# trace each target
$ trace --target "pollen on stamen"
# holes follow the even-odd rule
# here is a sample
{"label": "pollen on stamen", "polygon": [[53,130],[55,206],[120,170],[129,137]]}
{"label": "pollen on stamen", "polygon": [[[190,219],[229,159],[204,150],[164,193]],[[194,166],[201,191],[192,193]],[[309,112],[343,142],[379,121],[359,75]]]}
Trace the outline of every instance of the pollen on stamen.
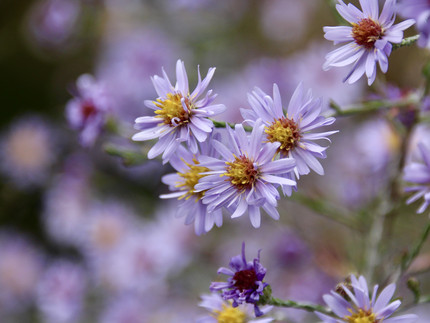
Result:
{"label": "pollen on stamen", "polygon": [[183,199],[187,200],[194,196],[196,198],[196,202],[201,199],[202,199],[204,195],[204,191],[199,192],[195,192],[194,187],[202,177],[207,175],[201,174],[210,170],[207,168],[202,166],[198,166],[199,162],[194,158],[193,159],[194,164],[191,164],[184,161],[184,162],[189,168],[189,170],[183,173],[179,172],[177,173],[182,179],[183,177],[183,182],[178,183],[176,186],[182,190],[187,191],[183,195],[178,198],[179,200]]}
{"label": "pollen on stamen", "polygon": [[190,122],[189,121],[193,107],[190,101],[187,97],[184,98],[186,109],[184,109],[181,101],[183,97],[180,93],[167,93],[167,100],[158,99],[153,103],[160,109],[155,111],[155,114],[159,117],[163,119],[164,123],[173,127],[180,126]]}
{"label": "pollen on stamen", "polygon": [[293,120],[286,117],[282,117],[278,119],[274,119],[273,123],[269,126],[265,126],[265,131],[267,138],[269,142],[278,142],[281,144],[277,151],[284,154],[288,154],[290,150],[294,149],[298,144],[301,137],[298,124]]}
{"label": "pollen on stamen", "polygon": [[369,18],[364,18],[359,21],[358,24],[353,24],[352,32],[352,36],[357,44],[366,48],[369,49],[373,48],[376,41],[382,38],[384,31],[379,23]]}
{"label": "pollen on stamen", "polygon": [[349,309],[352,315],[350,316],[346,316],[344,319],[349,323],[378,323],[381,321],[378,319],[376,319],[376,315],[370,310],[364,311],[363,309],[359,309],[359,311],[354,313],[352,309]]}
{"label": "pollen on stamen", "polygon": [[227,166],[228,164],[227,170],[222,176],[228,176],[231,183],[233,185],[240,191],[246,189],[251,188],[257,180],[261,172],[255,167],[253,163],[248,157],[242,155],[238,157],[235,155],[235,162],[226,162]]}

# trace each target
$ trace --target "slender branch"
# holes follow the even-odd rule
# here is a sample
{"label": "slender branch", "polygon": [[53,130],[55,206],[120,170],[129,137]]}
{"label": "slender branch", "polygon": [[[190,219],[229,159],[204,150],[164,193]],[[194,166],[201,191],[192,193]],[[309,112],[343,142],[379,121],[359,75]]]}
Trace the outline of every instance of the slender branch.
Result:
{"label": "slender branch", "polygon": [[313,312],[317,311],[328,315],[333,315],[333,313],[325,307],[320,305],[314,304],[305,303],[301,303],[289,300],[285,300],[285,301],[278,298],[272,297],[267,301],[266,305],[272,305],[278,307],[292,308],[304,310],[309,312]]}
{"label": "slender branch", "polygon": [[402,47],[409,46],[413,44],[419,39],[420,35],[413,35],[415,36],[408,37],[402,40],[402,42],[397,44],[393,44],[393,45],[392,49],[394,50],[398,49]]}
{"label": "slender branch", "polygon": [[419,254],[423,245],[427,239],[430,233],[430,223],[428,223],[422,233],[420,239],[413,248],[411,252],[407,254],[407,255],[403,260],[401,266],[401,273],[405,272],[409,267],[413,261]]}

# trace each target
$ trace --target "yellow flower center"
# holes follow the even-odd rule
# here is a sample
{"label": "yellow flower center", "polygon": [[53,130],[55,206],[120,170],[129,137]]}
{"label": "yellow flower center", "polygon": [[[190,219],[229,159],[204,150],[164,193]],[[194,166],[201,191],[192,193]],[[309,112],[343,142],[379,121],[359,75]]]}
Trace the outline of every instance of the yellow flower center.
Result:
{"label": "yellow flower center", "polygon": [[349,323],[377,323],[382,321],[376,318],[375,314],[370,310],[366,311],[361,310],[360,308],[359,311],[355,313],[350,309],[349,310],[352,315],[350,316],[345,316],[344,319]]}
{"label": "yellow flower center", "polygon": [[378,22],[376,22],[370,18],[364,18],[359,21],[358,24],[353,23],[352,26],[353,26],[352,31],[352,35],[354,39],[357,44],[366,48],[369,49],[373,48],[376,41],[382,38],[383,34],[384,34],[384,30]]}
{"label": "yellow flower center", "polygon": [[265,132],[267,136],[269,142],[278,142],[282,144],[278,149],[278,151],[284,154],[288,154],[288,152],[296,147],[301,137],[300,131],[299,131],[297,123],[290,119],[285,117],[281,117],[283,118],[275,119],[271,125],[265,127]]}
{"label": "yellow flower center", "polygon": [[215,315],[215,319],[216,317],[218,323],[245,323],[246,315],[246,314],[236,307],[236,308],[223,304],[222,307],[222,311],[214,310]]}
{"label": "yellow flower center", "polygon": [[240,191],[244,189],[251,188],[260,176],[260,172],[258,168],[255,168],[253,162],[247,157],[243,155],[239,157],[235,156],[235,162],[225,162],[228,166],[226,172],[220,176],[228,176],[231,183],[233,185]]}
{"label": "yellow flower center", "polygon": [[184,163],[189,167],[188,171],[182,173],[178,172],[177,174],[184,180],[175,186],[182,190],[186,191],[183,195],[178,198],[187,200],[193,196],[195,196],[197,201],[203,197],[205,191],[199,192],[195,192],[194,189],[195,185],[198,183],[199,179],[207,175],[200,174],[209,171],[208,167],[198,166],[199,162],[194,157],[193,160],[194,164],[190,164],[186,162]]}
{"label": "yellow flower center", "polygon": [[166,100],[158,99],[154,104],[160,109],[155,111],[159,118],[163,119],[164,123],[173,127],[179,126],[188,123],[190,118],[191,112],[194,107],[187,96],[184,100],[186,108],[185,110],[183,106],[181,100],[183,98],[182,94],[178,93],[172,94],[168,92]]}

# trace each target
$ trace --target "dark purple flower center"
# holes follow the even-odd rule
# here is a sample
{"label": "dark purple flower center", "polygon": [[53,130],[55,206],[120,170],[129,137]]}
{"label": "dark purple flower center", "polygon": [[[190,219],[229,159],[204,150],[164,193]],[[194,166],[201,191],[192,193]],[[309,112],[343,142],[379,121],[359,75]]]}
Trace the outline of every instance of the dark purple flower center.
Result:
{"label": "dark purple flower center", "polygon": [[384,31],[379,23],[370,18],[364,18],[359,21],[358,24],[353,24],[352,35],[354,39],[357,44],[366,48],[369,49],[373,48],[376,41],[382,38]]}
{"label": "dark purple flower center", "polygon": [[255,289],[256,285],[257,277],[257,275],[254,269],[246,269],[248,270],[237,271],[233,277],[234,282],[235,280],[234,286],[242,292],[244,290]]}
{"label": "dark purple flower center", "polygon": [[88,120],[89,118],[97,113],[97,110],[93,103],[88,101],[85,101],[82,105],[81,111],[84,122]]}

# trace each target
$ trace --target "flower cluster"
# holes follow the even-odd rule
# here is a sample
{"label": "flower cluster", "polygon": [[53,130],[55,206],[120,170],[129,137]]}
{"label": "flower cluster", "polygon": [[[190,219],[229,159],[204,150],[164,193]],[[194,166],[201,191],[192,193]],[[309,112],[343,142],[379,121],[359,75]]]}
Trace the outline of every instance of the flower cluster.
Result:
{"label": "flower cluster", "polygon": [[253,227],[261,226],[261,208],[274,219],[279,219],[276,202],[281,198],[277,188],[282,188],[285,195],[290,195],[297,184],[295,178],[309,173],[311,169],[321,175],[325,172],[316,158],[326,158],[325,147],[318,145],[314,140],[326,139],[338,131],[311,132],[316,129],[333,124],[335,119],[322,116],[322,103],[320,99],[313,99],[310,91],[305,93],[301,84],[297,87],[284,114],[279,88],[274,84],[273,99],[258,88],[248,96],[251,110],[242,109],[242,114],[245,120],[252,128],[251,134],[247,132],[248,128],[240,123],[230,128],[213,131],[213,121],[209,118],[222,112],[226,107],[222,104],[212,104],[215,97],[211,90],[204,94],[216,69],[211,68],[203,81],[198,72],[198,83],[195,90],[189,95],[188,77],[182,60],[178,60],[176,66],[177,84],[173,87],[163,69],[163,77],[155,76],[151,79],[159,96],[155,101],[145,101],[146,106],[156,111],[154,116],[137,117],[135,127],[140,131],[133,136],[133,140],[142,141],[158,138],[158,142],[148,151],[148,158],[153,158],[161,154],[164,163],[169,162],[177,172],[163,176],[163,181],[173,193],[161,195],[161,198],[178,198],[181,202],[178,208],[178,216],[185,216],[187,225],[194,222],[196,234],[201,234],[210,230],[215,223],[219,227],[222,223],[222,210],[226,209],[234,219],[248,213]]}

